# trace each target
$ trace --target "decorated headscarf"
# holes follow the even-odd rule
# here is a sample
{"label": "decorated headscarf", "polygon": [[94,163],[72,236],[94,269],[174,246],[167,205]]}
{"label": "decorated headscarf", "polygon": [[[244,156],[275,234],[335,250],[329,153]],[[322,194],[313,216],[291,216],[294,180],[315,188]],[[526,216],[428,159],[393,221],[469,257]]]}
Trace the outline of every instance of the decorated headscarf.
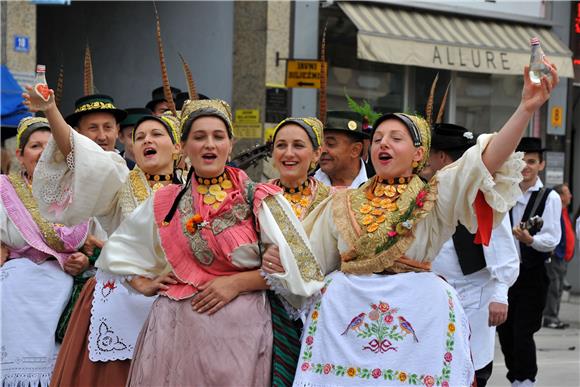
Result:
{"label": "decorated headscarf", "polygon": [[187,138],[191,129],[192,124],[197,118],[211,116],[219,118],[225,123],[229,138],[233,138],[233,129],[231,109],[228,103],[222,100],[213,99],[215,100],[189,100],[184,103],[181,115],[181,140],[185,141]]}
{"label": "decorated headscarf", "polygon": [[178,119],[170,113],[168,112],[160,116],[150,115],[146,115],[142,117],[138,120],[133,128],[132,135],[132,141],[135,142],[135,135],[136,131],[140,124],[146,121],[151,120],[156,121],[162,124],[167,131],[174,145],[180,140],[180,123]]}
{"label": "decorated headscarf", "polygon": [[283,120],[276,126],[274,130],[273,141],[275,141],[276,136],[279,130],[286,125],[291,124],[295,124],[299,126],[305,130],[315,150],[319,148],[322,144],[323,134],[323,125],[321,121],[316,118],[311,117],[301,118],[297,118],[291,117]]}
{"label": "decorated headscarf", "polygon": [[31,134],[36,131],[42,129],[50,131],[50,127],[47,119],[42,117],[24,117],[19,123],[17,129],[16,144],[16,148],[22,151],[29,139]]}
{"label": "decorated headscarf", "polygon": [[381,123],[389,119],[395,119],[403,123],[410,133],[413,143],[416,148],[423,147],[424,151],[423,158],[418,162],[418,166],[414,168],[414,173],[417,173],[423,169],[429,158],[429,153],[431,141],[431,129],[425,118],[415,115],[411,115],[404,113],[389,113],[381,116],[373,125],[373,134]]}

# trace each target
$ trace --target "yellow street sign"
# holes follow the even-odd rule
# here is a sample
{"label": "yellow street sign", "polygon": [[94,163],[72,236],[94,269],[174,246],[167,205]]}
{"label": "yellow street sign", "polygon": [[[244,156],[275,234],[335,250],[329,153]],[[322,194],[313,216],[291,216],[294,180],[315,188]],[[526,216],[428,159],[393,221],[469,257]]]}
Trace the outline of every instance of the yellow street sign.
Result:
{"label": "yellow street sign", "polygon": [[260,117],[258,109],[237,109],[235,112],[235,122],[239,124],[256,124],[260,123]]}
{"label": "yellow street sign", "polygon": [[551,126],[554,127],[562,127],[563,117],[563,108],[560,106],[553,106],[551,112]]}
{"label": "yellow street sign", "polygon": [[265,129],[264,136],[264,141],[267,142],[272,140],[274,136],[275,130],[275,128],[273,127],[269,127]]}
{"label": "yellow street sign", "polygon": [[286,88],[320,88],[320,81],[323,68],[323,62],[314,60],[287,60]]}
{"label": "yellow street sign", "polygon": [[235,137],[240,138],[245,138],[262,139],[262,123],[252,124],[244,124],[234,123],[234,131]]}

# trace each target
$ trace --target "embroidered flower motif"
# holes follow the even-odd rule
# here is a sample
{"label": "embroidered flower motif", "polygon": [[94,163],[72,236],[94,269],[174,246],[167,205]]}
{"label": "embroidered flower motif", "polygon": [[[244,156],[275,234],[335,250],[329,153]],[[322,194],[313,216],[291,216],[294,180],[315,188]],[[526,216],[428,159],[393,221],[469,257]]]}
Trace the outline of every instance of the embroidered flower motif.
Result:
{"label": "embroidered flower motif", "polygon": [[379,368],[375,368],[372,372],[372,377],[376,379],[379,378],[382,374],[381,370]]}
{"label": "embroidered flower motif", "polygon": [[386,312],[390,309],[390,307],[388,303],[380,302],[379,304],[379,308],[381,312],[385,313]]}
{"label": "embroidered flower motif", "polygon": [[444,356],[445,361],[447,362],[451,362],[453,357],[452,358],[452,354],[450,352],[446,352]]}
{"label": "embroidered flower motif", "polygon": [[441,387],[449,387],[449,385],[448,381],[444,381],[441,383]]}
{"label": "embroidered flower motif", "polygon": [[394,318],[393,317],[393,316],[389,314],[387,315],[386,315],[384,319],[385,323],[390,324],[392,323]]}
{"label": "embroidered flower motif", "polygon": [[399,381],[404,382],[407,378],[407,374],[404,372],[400,372],[398,376]]}
{"label": "embroidered flower motif", "polygon": [[312,336],[308,336],[306,339],[306,344],[308,345],[312,345],[314,340]]}
{"label": "embroidered flower motif", "polygon": [[315,310],[312,314],[312,320],[317,320],[318,316],[318,311]]}
{"label": "embroidered flower motif", "polygon": [[331,364],[328,364],[328,363],[324,366],[323,370],[324,374],[329,374],[332,369],[332,368]]}
{"label": "embroidered flower motif", "polygon": [[451,332],[451,333],[455,332],[455,325],[453,323],[449,323],[448,328],[449,332]]}
{"label": "embroidered flower motif", "polygon": [[379,312],[375,309],[373,309],[369,314],[368,316],[371,321],[375,321],[378,320],[380,316]]}
{"label": "embroidered flower motif", "polygon": [[468,132],[463,133],[463,137],[467,138],[465,139],[473,140],[474,136],[473,137],[473,133],[468,131]]}
{"label": "embroidered flower motif", "polygon": [[356,376],[356,369],[352,367],[349,367],[347,371],[347,375],[350,377],[352,377]]}
{"label": "embroidered flower motif", "polygon": [[428,387],[432,387],[435,383],[435,382],[434,378],[430,375],[426,375],[423,379],[424,384]]}
{"label": "embroidered flower motif", "polygon": [[392,230],[388,232],[387,231],[387,235],[392,238],[398,235],[398,233],[396,231]]}
{"label": "embroidered flower motif", "polygon": [[310,366],[311,365],[307,362],[304,362],[301,366],[301,370],[305,372],[309,370]]}

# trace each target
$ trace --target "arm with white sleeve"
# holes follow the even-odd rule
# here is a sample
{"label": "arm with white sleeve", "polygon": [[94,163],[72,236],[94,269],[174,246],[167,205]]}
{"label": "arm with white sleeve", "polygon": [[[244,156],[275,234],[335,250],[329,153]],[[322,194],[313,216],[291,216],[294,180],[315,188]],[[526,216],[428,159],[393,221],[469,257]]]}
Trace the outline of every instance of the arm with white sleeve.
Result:
{"label": "arm with white sleeve", "polygon": [[541,252],[550,252],[554,250],[560,242],[561,236],[561,225],[560,220],[562,212],[562,205],[560,197],[555,191],[551,191],[548,195],[542,217],[543,221],[543,225],[540,231],[533,236],[533,241],[530,246],[534,249]]}

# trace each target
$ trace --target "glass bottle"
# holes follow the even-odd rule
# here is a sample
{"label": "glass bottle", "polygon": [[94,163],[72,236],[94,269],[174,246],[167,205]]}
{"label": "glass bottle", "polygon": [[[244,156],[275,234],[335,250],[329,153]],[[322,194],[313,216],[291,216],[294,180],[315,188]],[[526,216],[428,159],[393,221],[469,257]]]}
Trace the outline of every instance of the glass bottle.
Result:
{"label": "glass bottle", "polygon": [[34,88],[37,94],[46,102],[48,102],[50,98],[50,92],[49,88],[47,84],[45,73],[46,73],[46,66],[38,64],[36,67],[36,75],[34,83]]}
{"label": "glass bottle", "polygon": [[539,38],[535,37],[530,40],[531,48],[531,55],[529,67],[529,75],[532,82],[539,85],[542,75],[546,75],[551,80],[551,73],[549,68],[544,62],[545,55],[541,47]]}

